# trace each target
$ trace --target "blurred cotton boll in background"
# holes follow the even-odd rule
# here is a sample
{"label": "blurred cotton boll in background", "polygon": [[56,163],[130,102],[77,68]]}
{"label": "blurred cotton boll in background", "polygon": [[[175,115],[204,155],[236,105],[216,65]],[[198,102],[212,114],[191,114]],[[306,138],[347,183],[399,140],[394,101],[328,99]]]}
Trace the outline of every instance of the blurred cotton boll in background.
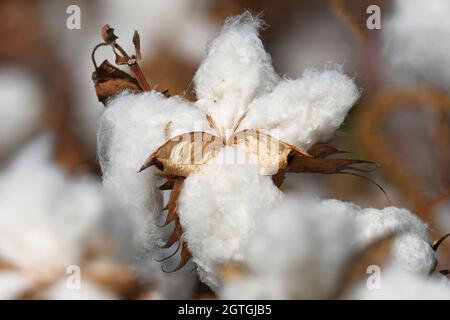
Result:
{"label": "blurred cotton boll in background", "polygon": [[38,128],[44,107],[44,99],[38,79],[32,74],[25,69],[13,66],[0,68],[0,158],[7,156],[8,152],[12,151]]}
{"label": "blurred cotton boll in background", "polygon": [[[435,259],[431,244],[426,242],[428,238],[425,224],[406,210],[397,208],[373,209],[362,209],[356,205],[335,200],[321,200],[305,197],[295,199],[291,196],[261,212],[261,224],[249,240],[241,263],[243,267],[240,276],[224,277],[221,292],[222,298],[257,299],[306,299],[345,298],[341,293],[336,296],[344,282],[346,271],[354,257],[362,250],[383,237],[397,232],[389,258],[383,265],[377,265],[387,277],[382,279],[386,290],[372,296],[383,299],[408,297],[411,298],[428,298],[433,297],[446,298],[450,294],[447,281],[442,288],[430,295],[420,290],[421,287],[438,288],[437,274],[430,278],[429,274],[435,266]],[[365,272],[361,277],[365,279],[360,288],[356,282],[344,291],[345,294],[351,294],[352,298],[361,299],[372,297],[364,288],[368,276]],[[407,281],[398,283],[392,273],[403,279],[409,279],[412,292],[408,296],[404,287]],[[226,276],[227,264],[224,268]],[[364,271],[369,266],[365,264]]]}
{"label": "blurred cotton boll in background", "polygon": [[[68,177],[51,159],[52,139],[48,136],[43,136],[26,146],[0,174],[0,289],[2,299],[13,299],[21,297],[47,299],[109,299],[124,298],[122,290],[133,288],[140,293],[141,298],[180,298],[188,296],[194,283],[192,275],[188,273],[181,273],[171,278],[162,272],[150,253],[144,256],[133,235],[138,231],[126,209],[103,188],[95,178],[87,176],[79,177]],[[80,288],[73,289],[68,285],[71,274],[67,272],[72,265],[79,269],[81,278]],[[183,283],[183,288],[176,286],[179,282]]]}
{"label": "blurred cotton boll in background", "polygon": [[450,2],[446,0],[423,1],[419,0],[395,0],[393,11],[390,15],[386,15],[386,20],[383,26],[382,31],[384,51],[390,62],[401,70],[407,75],[416,76],[416,81],[423,81],[437,87],[448,91],[450,86],[450,70],[446,66],[450,65],[450,45],[448,40],[450,37],[450,22],[447,15],[450,11]]}

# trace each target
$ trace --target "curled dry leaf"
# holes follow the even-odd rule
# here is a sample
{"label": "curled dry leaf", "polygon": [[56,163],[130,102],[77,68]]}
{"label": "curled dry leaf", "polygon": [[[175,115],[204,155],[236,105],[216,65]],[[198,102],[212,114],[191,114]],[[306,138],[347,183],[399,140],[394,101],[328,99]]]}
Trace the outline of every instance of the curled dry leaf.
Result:
{"label": "curled dry leaf", "polygon": [[119,69],[112,65],[106,60],[92,73],[92,79],[94,82],[96,93],[99,101],[106,105],[108,99],[115,96],[121,92],[125,90],[130,91],[134,93],[138,93],[143,91],[136,79],[131,76],[127,73]]}
{"label": "curled dry leaf", "polygon": [[432,249],[435,251],[437,251],[440,246],[444,240],[450,236],[450,233],[446,234],[439,239],[433,242],[432,245]]}
{"label": "curled dry leaf", "polygon": [[[140,43],[140,39],[139,34],[135,31],[132,39],[135,49],[135,54],[130,56],[116,41],[118,38],[114,33],[114,29],[108,25],[104,25],[101,30],[101,36],[104,42],[100,43],[94,47],[91,56],[95,69],[92,75],[92,79],[94,82],[95,88],[99,101],[105,104],[108,99],[116,95],[124,90],[128,90],[135,93],[146,91],[150,91],[150,87],[138,63],[141,58]],[[95,58],[95,51],[102,46],[111,46],[115,55],[115,63],[118,65],[128,65],[135,77],[133,77],[127,73],[115,67],[106,60],[98,67]]]}
{"label": "curled dry leaf", "polygon": [[[309,157],[311,155],[297,147],[275,138],[257,129],[251,129],[237,132],[228,139],[222,136],[218,136],[204,132],[191,132],[179,135],[171,139],[158,148],[144,163],[138,172],[154,165],[163,172],[166,177],[174,176],[185,177],[198,170],[216,156],[223,147],[230,146],[242,149],[248,154],[254,156],[260,166],[267,171],[280,170],[286,169],[288,165],[288,158],[291,153]],[[217,127],[211,126],[213,130]]]}

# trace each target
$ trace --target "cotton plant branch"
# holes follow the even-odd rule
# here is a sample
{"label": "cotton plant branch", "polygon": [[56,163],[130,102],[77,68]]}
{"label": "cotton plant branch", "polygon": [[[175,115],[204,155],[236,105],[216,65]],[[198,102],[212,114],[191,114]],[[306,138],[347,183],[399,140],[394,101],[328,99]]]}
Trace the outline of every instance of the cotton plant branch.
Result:
{"label": "cotton plant branch", "polygon": [[[140,36],[136,30],[134,33],[132,41],[136,52],[130,56],[117,42],[118,37],[114,33],[114,29],[107,24],[101,28],[101,34],[103,41],[95,46],[92,52],[91,57],[95,70],[92,76],[94,82],[97,95],[100,101],[106,105],[106,100],[116,95],[125,89],[135,93],[152,90],[138,62],[141,60]],[[118,65],[127,65],[135,77],[133,77],[114,66],[105,59],[99,67],[95,59],[95,54],[98,49],[104,46],[110,46],[115,54],[115,63]],[[168,94],[168,90],[163,93]]]}
{"label": "cotton plant branch", "polygon": [[334,13],[349,29],[357,40],[362,43],[367,39],[368,35],[368,31],[365,27],[357,18],[353,13],[348,6],[349,1],[345,0],[330,0],[330,5]]}
{"label": "cotton plant branch", "polygon": [[[417,109],[434,109],[439,118],[438,124],[442,121],[447,118],[450,111],[450,98],[447,94],[440,91],[429,89],[411,89],[409,90],[392,90],[379,92],[374,98],[367,102],[367,107],[359,115],[356,129],[361,143],[372,158],[376,160],[392,180],[413,200],[415,205],[421,208],[431,200],[425,194],[425,182],[418,179],[413,172],[408,172],[404,165],[397,160],[383,137],[381,127],[386,119],[395,111],[402,108]],[[448,126],[437,125],[433,128],[435,132],[431,138],[441,151],[440,153],[446,160],[450,155],[450,151],[448,145]],[[438,166],[444,173],[442,177],[444,186],[443,194],[447,194],[445,187],[449,182],[450,177],[446,176],[445,172],[448,172],[448,162],[444,160],[442,163],[438,162]]]}

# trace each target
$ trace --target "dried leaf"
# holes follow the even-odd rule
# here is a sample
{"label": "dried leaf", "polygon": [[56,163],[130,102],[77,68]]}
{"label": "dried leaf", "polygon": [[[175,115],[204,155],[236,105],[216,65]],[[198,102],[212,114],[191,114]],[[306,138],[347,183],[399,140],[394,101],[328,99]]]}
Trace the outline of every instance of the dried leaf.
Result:
{"label": "dried leaf", "polygon": [[327,157],[331,155],[342,153],[348,153],[347,151],[343,151],[339,150],[336,148],[326,144],[320,143],[318,143],[314,145],[309,149],[308,148],[308,153],[312,156],[316,158],[323,158]]}
{"label": "dried leaf", "polygon": [[186,242],[183,242],[181,246],[181,250],[180,259],[179,263],[175,269],[168,271],[167,271],[163,269],[162,270],[167,273],[171,273],[175,272],[179,270],[187,264],[191,257],[191,254],[188,248],[188,246]]}
{"label": "dried leaf", "polygon": [[153,165],[162,171],[164,175],[168,176],[188,177],[191,173],[200,169],[203,165],[216,156],[218,152],[224,145],[223,141],[219,137],[203,132],[189,132],[172,138],[156,150],[145,162],[140,169],[139,172]]}
{"label": "dried leaf", "polygon": [[173,221],[177,218],[177,206],[178,208],[177,202],[181,189],[183,183],[183,179],[176,179],[173,185],[172,193],[171,191],[167,207],[168,208],[168,212],[164,226],[165,225],[167,225]]}
{"label": "dried leaf", "polygon": [[167,241],[160,247],[163,248],[169,248],[176,242],[180,239],[182,234],[182,230],[181,225],[179,221],[178,216],[176,216],[175,221],[175,227],[172,233]]}
{"label": "dried leaf", "polygon": [[231,137],[227,144],[240,148],[247,152],[249,154],[254,156],[260,166],[269,172],[277,172],[286,168],[288,164],[288,157],[294,150],[298,155],[309,156],[308,153],[297,147],[275,138],[268,134],[256,129],[248,129],[236,133]]}
{"label": "dried leaf", "polygon": [[114,41],[119,38],[114,34],[114,28],[112,28],[107,24],[102,27],[101,32],[102,39],[108,44],[114,42]]}
{"label": "dried leaf", "polygon": [[447,234],[443,236],[439,239],[433,242],[432,247],[433,250],[436,251],[437,251],[440,246],[444,240],[450,236],[450,233]]}
{"label": "dried leaf", "polygon": [[167,180],[167,181],[157,188],[162,191],[167,190],[171,190],[173,188],[175,181],[170,179]]}
{"label": "dried leaf", "polygon": [[288,172],[301,173],[311,173],[330,174],[341,173],[347,170],[353,170],[361,172],[368,172],[371,170],[367,170],[356,167],[353,165],[360,164],[369,164],[373,165],[374,163],[370,161],[353,159],[335,159],[313,158],[301,157],[294,155],[290,160],[289,165],[287,169]]}
{"label": "dried leaf", "polygon": [[141,59],[140,42],[140,38],[139,33],[135,30],[133,35],[133,39],[132,39],[135,49],[135,57],[136,61],[140,61]]}
{"label": "dried leaf", "polygon": [[99,101],[106,105],[107,100],[115,96],[124,90],[128,90],[132,92],[137,93],[142,92],[142,89],[136,79],[131,76],[127,73],[115,67],[105,60],[92,75],[95,86],[96,93]]}

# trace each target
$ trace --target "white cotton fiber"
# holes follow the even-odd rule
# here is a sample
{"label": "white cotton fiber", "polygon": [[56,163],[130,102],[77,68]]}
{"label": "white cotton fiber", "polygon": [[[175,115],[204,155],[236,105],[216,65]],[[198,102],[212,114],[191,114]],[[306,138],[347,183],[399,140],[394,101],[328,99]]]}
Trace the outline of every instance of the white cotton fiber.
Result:
{"label": "white cotton fiber", "polygon": [[0,155],[6,153],[19,144],[31,134],[37,127],[40,122],[42,112],[43,112],[44,103],[41,90],[37,80],[30,74],[24,70],[10,67],[0,69]]}
{"label": "white cotton fiber", "polygon": [[[226,281],[220,291],[221,297],[228,299],[310,299],[325,298],[333,296],[350,258],[381,237],[395,231],[399,233],[394,243],[389,261],[381,267],[383,276],[385,268],[396,268],[403,278],[411,278],[417,287],[421,286],[415,279],[425,278],[433,268],[436,261],[428,240],[425,224],[407,210],[390,207],[382,210],[372,209],[363,209],[353,204],[335,200],[319,200],[302,197],[293,200],[288,197],[268,208],[261,215],[260,224],[246,246],[243,261],[248,270],[248,274]],[[383,285],[399,294],[395,279],[382,277]],[[390,292],[385,292],[385,298],[389,298]]]}
{"label": "white cotton fiber", "polygon": [[[69,265],[76,263],[87,247],[99,238],[106,236],[115,227],[114,241],[108,240],[111,248],[126,246],[122,235],[130,232],[129,225],[124,217],[116,214],[112,207],[114,203],[101,189],[99,184],[95,179],[87,177],[73,178],[68,178],[61,169],[50,161],[51,140],[47,137],[42,137],[25,148],[0,177],[0,252],[1,258],[13,265],[24,270],[28,273],[45,277],[60,269],[64,270]],[[105,215],[118,224],[104,223]],[[128,247],[124,252],[131,251]]]}
{"label": "white cotton fiber", "polygon": [[232,128],[235,121],[240,117],[254,97],[264,93],[271,89],[278,78],[273,69],[270,57],[265,51],[258,33],[262,22],[247,12],[239,16],[228,19],[218,35],[209,46],[208,55],[202,63],[196,73],[194,79],[196,93],[198,98],[197,105],[212,115],[219,127],[224,130]]}
{"label": "white cotton fiber", "polygon": [[399,67],[399,69],[408,73],[416,75],[433,85],[445,90],[449,90],[450,82],[450,69],[446,66],[450,65],[450,20],[447,18],[450,11],[450,1],[446,0],[435,0],[431,1],[415,0],[395,0],[393,13],[387,17],[381,30],[384,49],[385,54],[393,65]]}
{"label": "white cotton fiber", "polygon": [[358,226],[356,236],[357,241],[360,245],[364,246],[378,238],[389,234],[395,232],[399,234],[394,244],[393,251],[393,260],[400,264],[403,269],[415,273],[428,274],[434,267],[436,263],[436,259],[435,254],[431,247],[431,241],[428,233],[426,224],[422,222],[419,218],[405,209],[401,209],[393,207],[389,207],[382,210],[372,209],[364,209],[356,215],[356,222]]}
{"label": "white cotton fiber", "polygon": [[[25,147],[5,170],[0,173],[0,259],[13,267],[12,271],[0,271],[0,296],[10,300],[17,297],[36,285],[36,280],[50,279],[54,284],[38,293],[48,299],[105,299],[118,298],[115,292],[105,290],[101,285],[83,277],[86,266],[91,266],[96,262],[108,265],[120,265],[136,271],[138,276],[152,283],[150,294],[165,298],[185,298],[189,296],[194,284],[194,274],[185,270],[175,275],[164,274],[160,268],[160,264],[154,261],[154,252],[142,254],[142,243],[137,243],[134,235],[142,232],[142,227],[132,222],[129,213],[108,191],[102,188],[99,181],[89,176],[77,177],[67,176],[51,159],[52,140],[44,135]],[[81,268],[82,281],[80,290],[72,290],[66,286],[70,274],[66,273],[67,267],[75,264]]]}
{"label": "white cotton fiber", "polygon": [[295,80],[286,79],[280,82],[270,93],[257,98],[250,104],[248,114],[241,127],[246,128],[258,128],[277,131],[281,139],[306,149],[316,142],[326,141],[339,127],[345,119],[346,114],[359,97],[359,92],[354,82],[337,68],[323,71],[309,70],[305,71],[301,77]]}
{"label": "white cotton fiber", "polygon": [[156,169],[150,168],[138,174],[139,169],[147,158],[161,145],[167,140],[175,135],[195,130],[205,130],[207,125],[204,115],[186,102],[177,97],[167,99],[162,94],[153,92],[136,95],[132,94],[125,94],[110,102],[101,118],[101,122],[98,135],[98,152],[103,175],[103,183],[105,187],[115,193],[128,209],[140,231],[135,237],[144,247],[150,248],[155,246],[160,230],[154,224],[162,208],[162,196],[156,185],[157,179],[154,175]]}
{"label": "white cotton fiber", "polygon": [[273,183],[270,176],[260,175],[257,167],[252,165],[230,164],[216,164],[212,163],[207,165],[200,171],[188,177],[185,181],[179,199],[179,209],[180,220],[184,230],[184,238],[187,242],[194,261],[197,264],[201,279],[215,290],[219,284],[217,277],[217,267],[230,260],[243,260],[243,249],[258,222],[262,210],[271,204],[280,197],[280,193]]}
{"label": "white cotton fiber", "polygon": [[71,265],[83,266],[88,253],[96,253],[95,259],[100,259],[113,263],[120,263],[132,260],[131,256],[135,253],[130,221],[121,213],[117,203],[102,190],[99,182],[92,177],[68,177],[51,159],[52,140],[47,136],[42,136],[26,146],[0,174],[0,259],[13,267],[13,272],[1,272],[0,283],[8,298],[13,298],[31,288],[38,280],[51,279],[65,281],[66,268]]}
{"label": "white cotton fiber", "polygon": [[380,275],[380,288],[369,288],[366,282],[366,278],[353,288],[344,298],[348,299],[369,300],[433,300],[450,299],[450,282],[447,277],[439,274],[434,274],[430,276],[424,275],[417,275],[406,272],[400,268],[393,266],[389,266],[386,268],[382,268]]}
{"label": "white cotton fiber", "polygon": [[222,292],[222,297],[228,299],[309,299],[326,298],[334,290],[346,261],[354,248],[352,241],[353,227],[351,215],[345,216],[342,212],[330,210],[331,206],[326,206],[314,199],[302,198],[287,198],[264,210],[262,214],[263,219],[260,226],[248,243],[244,261],[249,269],[251,276],[240,279],[227,281]]}

